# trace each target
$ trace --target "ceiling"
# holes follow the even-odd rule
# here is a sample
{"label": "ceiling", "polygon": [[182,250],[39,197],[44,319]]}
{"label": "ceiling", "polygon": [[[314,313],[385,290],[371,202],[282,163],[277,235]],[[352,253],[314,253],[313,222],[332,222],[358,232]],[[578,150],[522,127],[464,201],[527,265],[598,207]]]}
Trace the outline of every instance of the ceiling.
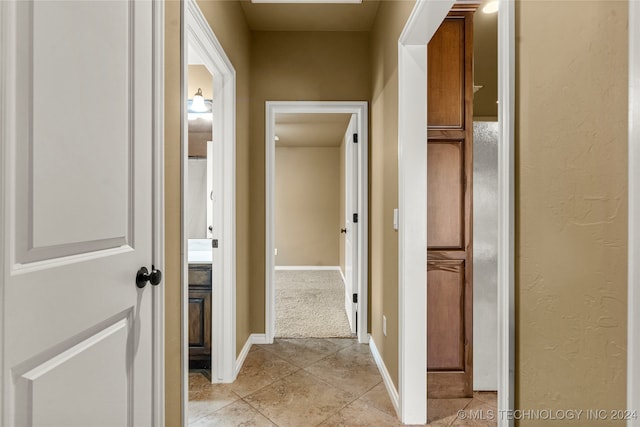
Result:
{"label": "ceiling", "polygon": [[369,31],[375,19],[379,4],[379,0],[364,0],[359,4],[354,3],[348,4],[332,4],[328,3],[316,4],[268,3],[253,3],[249,0],[242,0],[241,3],[249,28],[255,31]]}
{"label": "ceiling", "polygon": [[276,147],[339,147],[341,144],[350,120],[352,114],[317,113],[319,114],[301,113],[295,114],[277,114],[276,119],[275,132],[279,139],[276,143]]}
{"label": "ceiling", "polygon": [[[370,31],[377,15],[380,0],[364,0],[361,4],[309,3],[305,4],[285,3],[253,3],[249,0],[240,0],[249,28],[255,31]],[[474,96],[474,117],[497,118],[497,14],[484,14],[481,9],[490,0],[482,0],[482,4],[474,16],[474,84],[482,87]]]}

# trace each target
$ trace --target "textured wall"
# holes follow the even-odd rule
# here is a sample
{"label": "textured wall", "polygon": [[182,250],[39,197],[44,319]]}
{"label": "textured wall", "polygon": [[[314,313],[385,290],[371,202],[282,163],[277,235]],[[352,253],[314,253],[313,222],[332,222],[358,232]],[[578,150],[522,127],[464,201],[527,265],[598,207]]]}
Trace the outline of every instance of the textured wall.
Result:
{"label": "textured wall", "polygon": [[251,227],[251,326],[254,333],[264,333],[265,309],[265,189],[264,185],[265,165],[265,101],[287,100],[360,101],[369,100],[370,91],[369,46],[368,32],[253,32],[251,51]]}
{"label": "textured wall", "polygon": [[[518,1],[517,6],[517,186],[517,203],[516,406],[523,409],[547,408],[624,409],[626,396],[627,176],[627,43],[627,1]],[[574,425],[605,425],[582,419]],[[535,426],[541,423],[522,421],[522,425]]]}
{"label": "textured wall", "polygon": [[[398,234],[393,228],[393,209],[398,207],[398,44],[399,36],[414,6],[414,1],[385,1],[380,3],[378,14],[371,35],[372,100],[371,108],[370,189],[370,308],[371,335],[397,388],[398,382]],[[382,333],[382,315],[387,317],[387,336]]]}
{"label": "textured wall", "polygon": [[497,390],[497,275],[498,183],[498,122],[474,122],[473,139],[473,346],[473,390]]}
{"label": "textured wall", "polygon": [[278,253],[275,258],[277,266],[335,266],[339,265],[340,183],[340,156],[338,147],[275,147],[275,243]]}

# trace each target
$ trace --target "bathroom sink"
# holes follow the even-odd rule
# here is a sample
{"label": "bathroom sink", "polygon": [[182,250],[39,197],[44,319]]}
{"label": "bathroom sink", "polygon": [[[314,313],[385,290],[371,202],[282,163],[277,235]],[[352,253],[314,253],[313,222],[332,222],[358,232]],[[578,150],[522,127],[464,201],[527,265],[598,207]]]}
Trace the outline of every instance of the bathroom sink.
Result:
{"label": "bathroom sink", "polygon": [[212,263],[212,239],[188,239],[188,263]]}

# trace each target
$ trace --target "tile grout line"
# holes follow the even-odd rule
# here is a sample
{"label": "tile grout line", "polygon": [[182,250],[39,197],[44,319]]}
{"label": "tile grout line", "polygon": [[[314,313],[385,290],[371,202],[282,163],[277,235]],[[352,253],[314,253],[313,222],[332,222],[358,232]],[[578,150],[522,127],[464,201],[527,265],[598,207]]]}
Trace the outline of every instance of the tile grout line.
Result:
{"label": "tile grout line", "polygon": [[275,421],[270,418],[265,414],[257,408],[253,406],[250,402],[247,401],[243,398],[242,400],[248,405],[255,411],[261,415],[275,426],[278,427],[280,427]]}

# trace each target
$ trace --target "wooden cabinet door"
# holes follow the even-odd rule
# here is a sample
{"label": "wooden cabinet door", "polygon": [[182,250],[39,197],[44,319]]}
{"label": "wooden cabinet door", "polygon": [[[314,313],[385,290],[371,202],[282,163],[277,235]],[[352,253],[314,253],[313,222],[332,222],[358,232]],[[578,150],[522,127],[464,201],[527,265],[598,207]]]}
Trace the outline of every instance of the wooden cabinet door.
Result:
{"label": "wooden cabinet door", "polygon": [[189,364],[191,368],[209,368],[211,364],[212,312],[212,268],[211,264],[190,264],[189,269],[188,319]]}
{"label": "wooden cabinet door", "polygon": [[197,356],[210,355],[211,351],[211,294],[210,290],[189,290],[189,350],[190,357]]}
{"label": "wooden cabinet door", "polygon": [[449,14],[428,45],[428,175],[427,326],[428,359],[427,368],[428,398],[471,397],[473,393],[472,352],[472,185],[472,101],[473,91],[472,68],[472,12],[454,10]]}

